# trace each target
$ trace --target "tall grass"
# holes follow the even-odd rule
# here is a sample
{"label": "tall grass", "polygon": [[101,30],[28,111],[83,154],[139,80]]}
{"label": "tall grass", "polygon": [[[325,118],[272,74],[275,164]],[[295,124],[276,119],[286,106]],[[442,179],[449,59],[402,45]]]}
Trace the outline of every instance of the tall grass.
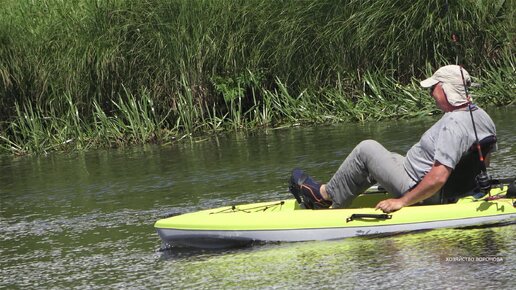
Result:
{"label": "tall grass", "polygon": [[[475,76],[479,76],[485,85],[478,93],[480,102],[502,105],[514,102],[514,11],[512,1],[436,0],[398,1],[317,0],[295,1],[249,0],[109,0],[105,1],[5,0],[0,3],[0,148],[11,152],[38,153],[59,149],[110,146],[147,142],[167,142],[172,138],[222,130],[274,126],[285,123],[316,122],[331,122],[412,116],[428,113],[432,106],[421,94],[414,79],[421,78],[440,65],[460,62]],[[458,36],[459,42],[450,41],[452,33]]]}

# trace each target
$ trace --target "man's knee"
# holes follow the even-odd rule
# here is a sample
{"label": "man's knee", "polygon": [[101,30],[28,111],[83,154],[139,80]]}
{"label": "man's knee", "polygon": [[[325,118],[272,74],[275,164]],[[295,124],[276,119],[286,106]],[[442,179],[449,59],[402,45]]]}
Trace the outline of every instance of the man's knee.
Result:
{"label": "man's knee", "polygon": [[378,148],[383,148],[383,147],[380,143],[376,141],[371,139],[367,139],[360,142],[356,147],[359,151],[360,154],[366,154],[368,155],[373,153],[378,152]]}

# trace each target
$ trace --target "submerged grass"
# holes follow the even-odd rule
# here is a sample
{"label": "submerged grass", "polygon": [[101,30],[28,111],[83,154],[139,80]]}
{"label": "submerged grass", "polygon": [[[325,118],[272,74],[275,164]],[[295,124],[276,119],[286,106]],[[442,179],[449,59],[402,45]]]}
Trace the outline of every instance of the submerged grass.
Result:
{"label": "submerged grass", "polygon": [[[230,130],[279,126],[285,124],[378,120],[384,118],[412,117],[427,114],[433,110],[431,100],[419,88],[416,79],[427,75],[439,65],[460,62],[484,84],[475,93],[480,104],[508,105],[514,102],[515,65],[514,42],[514,6],[511,1],[435,0],[398,1],[317,0],[295,1],[248,0],[144,0],[72,1],[50,0],[4,0],[0,5],[0,151],[17,154],[42,153],[54,150],[69,150],[152,142],[164,143],[203,132],[214,133]],[[458,35],[458,42],[451,41],[451,34]]]}

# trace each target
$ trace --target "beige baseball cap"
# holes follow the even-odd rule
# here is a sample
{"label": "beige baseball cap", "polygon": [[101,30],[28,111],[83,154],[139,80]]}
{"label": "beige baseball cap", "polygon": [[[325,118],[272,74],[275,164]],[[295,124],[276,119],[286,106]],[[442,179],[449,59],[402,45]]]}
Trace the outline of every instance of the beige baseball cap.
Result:
{"label": "beige baseball cap", "polygon": [[[463,68],[458,65],[447,65],[438,69],[431,77],[424,80],[420,82],[421,86],[425,88],[429,88],[440,82],[442,83],[442,87],[444,91],[448,101],[452,106],[459,106],[467,103],[472,99],[468,100],[466,92],[464,86],[465,81],[467,87],[470,87],[472,85],[471,78],[468,72]],[[461,68],[464,76],[464,82],[461,74]]]}

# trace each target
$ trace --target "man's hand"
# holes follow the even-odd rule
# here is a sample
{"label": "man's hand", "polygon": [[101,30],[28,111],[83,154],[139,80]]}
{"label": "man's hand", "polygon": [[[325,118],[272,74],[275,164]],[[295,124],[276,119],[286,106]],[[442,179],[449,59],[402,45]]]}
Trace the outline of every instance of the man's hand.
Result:
{"label": "man's hand", "polygon": [[405,206],[409,206],[421,201],[431,196],[440,190],[447,180],[451,173],[452,169],[436,161],[429,172],[425,175],[420,183],[414,188],[399,198],[383,200],[377,204],[376,209],[380,209],[385,213],[395,212]]}
{"label": "man's hand", "polygon": [[388,199],[382,201],[377,204],[375,209],[377,210],[379,209],[383,211],[384,213],[388,213],[396,211],[400,209],[406,205],[404,201],[400,199]]}

